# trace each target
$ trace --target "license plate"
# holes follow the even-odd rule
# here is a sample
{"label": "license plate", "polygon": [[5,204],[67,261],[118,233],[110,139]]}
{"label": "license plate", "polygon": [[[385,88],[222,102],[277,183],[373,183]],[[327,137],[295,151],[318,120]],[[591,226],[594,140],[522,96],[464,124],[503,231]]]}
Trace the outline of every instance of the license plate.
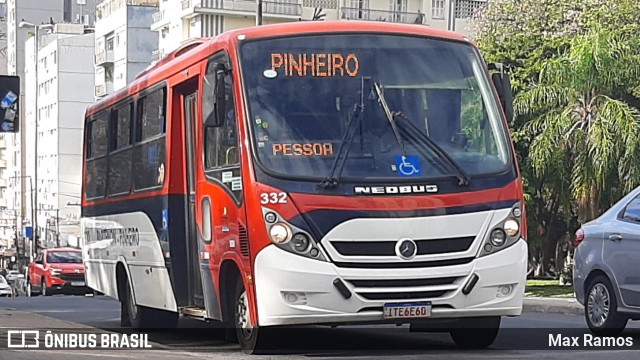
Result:
{"label": "license plate", "polygon": [[85,286],[85,282],[81,282],[73,281],[71,283],[72,286]]}
{"label": "license plate", "polygon": [[427,317],[431,316],[431,302],[411,302],[407,303],[387,303],[383,305],[383,318],[420,318]]}

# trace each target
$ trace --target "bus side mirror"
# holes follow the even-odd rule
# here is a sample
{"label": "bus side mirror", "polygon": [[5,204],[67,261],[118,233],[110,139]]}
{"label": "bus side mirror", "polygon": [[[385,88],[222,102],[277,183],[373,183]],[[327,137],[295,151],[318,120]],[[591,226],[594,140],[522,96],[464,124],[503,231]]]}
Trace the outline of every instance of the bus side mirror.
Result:
{"label": "bus side mirror", "polygon": [[226,83],[225,78],[227,70],[224,64],[216,64],[216,78],[214,88],[214,107],[212,116],[208,117],[205,122],[205,127],[218,127],[223,126],[226,115],[226,100],[225,95]]}
{"label": "bus side mirror", "polygon": [[504,69],[503,65],[498,63],[489,64],[489,70],[497,70],[500,72],[493,73],[491,77],[499,97],[505,115],[508,122],[512,122],[514,117],[513,100],[513,96],[511,84],[509,76]]}

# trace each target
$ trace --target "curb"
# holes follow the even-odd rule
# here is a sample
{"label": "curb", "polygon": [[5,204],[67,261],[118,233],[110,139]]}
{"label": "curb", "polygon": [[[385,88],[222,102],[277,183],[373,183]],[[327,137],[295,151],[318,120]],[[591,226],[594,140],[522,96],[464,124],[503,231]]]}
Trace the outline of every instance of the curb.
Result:
{"label": "curb", "polygon": [[584,314],[584,307],[574,298],[560,298],[538,297],[528,297],[524,299],[523,312],[559,313],[583,316]]}

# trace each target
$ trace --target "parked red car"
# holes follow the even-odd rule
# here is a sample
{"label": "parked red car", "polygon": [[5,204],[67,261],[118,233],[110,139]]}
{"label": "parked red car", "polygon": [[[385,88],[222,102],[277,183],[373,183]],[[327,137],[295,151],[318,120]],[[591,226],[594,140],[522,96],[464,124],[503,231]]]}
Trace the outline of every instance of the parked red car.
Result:
{"label": "parked red car", "polygon": [[92,291],[86,286],[84,266],[82,260],[82,255],[81,250],[69,248],[44,249],[28,267],[28,271],[26,291],[27,296],[34,296],[40,294],[47,296],[57,293],[87,293]]}

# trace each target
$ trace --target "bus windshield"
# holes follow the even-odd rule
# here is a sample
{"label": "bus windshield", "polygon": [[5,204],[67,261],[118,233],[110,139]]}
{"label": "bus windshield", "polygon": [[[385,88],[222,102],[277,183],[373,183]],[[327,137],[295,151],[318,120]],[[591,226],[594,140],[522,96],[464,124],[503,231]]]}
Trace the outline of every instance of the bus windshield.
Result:
{"label": "bus windshield", "polygon": [[[248,101],[253,140],[257,159],[266,169],[283,177],[301,177],[321,179],[329,175],[340,147],[347,146],[342,177],[352,179],[381,178],[391,181],[405,177],[422,178],[457,176],[456,168],[471,176],[499,173],[506,170],[510,160],[507,133],[478,53],[470,44],[429,38],[392,35],[358,34],[327,34],[251,41],[241,46],[241,63]],[[435,145],[439,152],[424,144],[428,142]],[[399,129],[394,130],[394,121]]]}

